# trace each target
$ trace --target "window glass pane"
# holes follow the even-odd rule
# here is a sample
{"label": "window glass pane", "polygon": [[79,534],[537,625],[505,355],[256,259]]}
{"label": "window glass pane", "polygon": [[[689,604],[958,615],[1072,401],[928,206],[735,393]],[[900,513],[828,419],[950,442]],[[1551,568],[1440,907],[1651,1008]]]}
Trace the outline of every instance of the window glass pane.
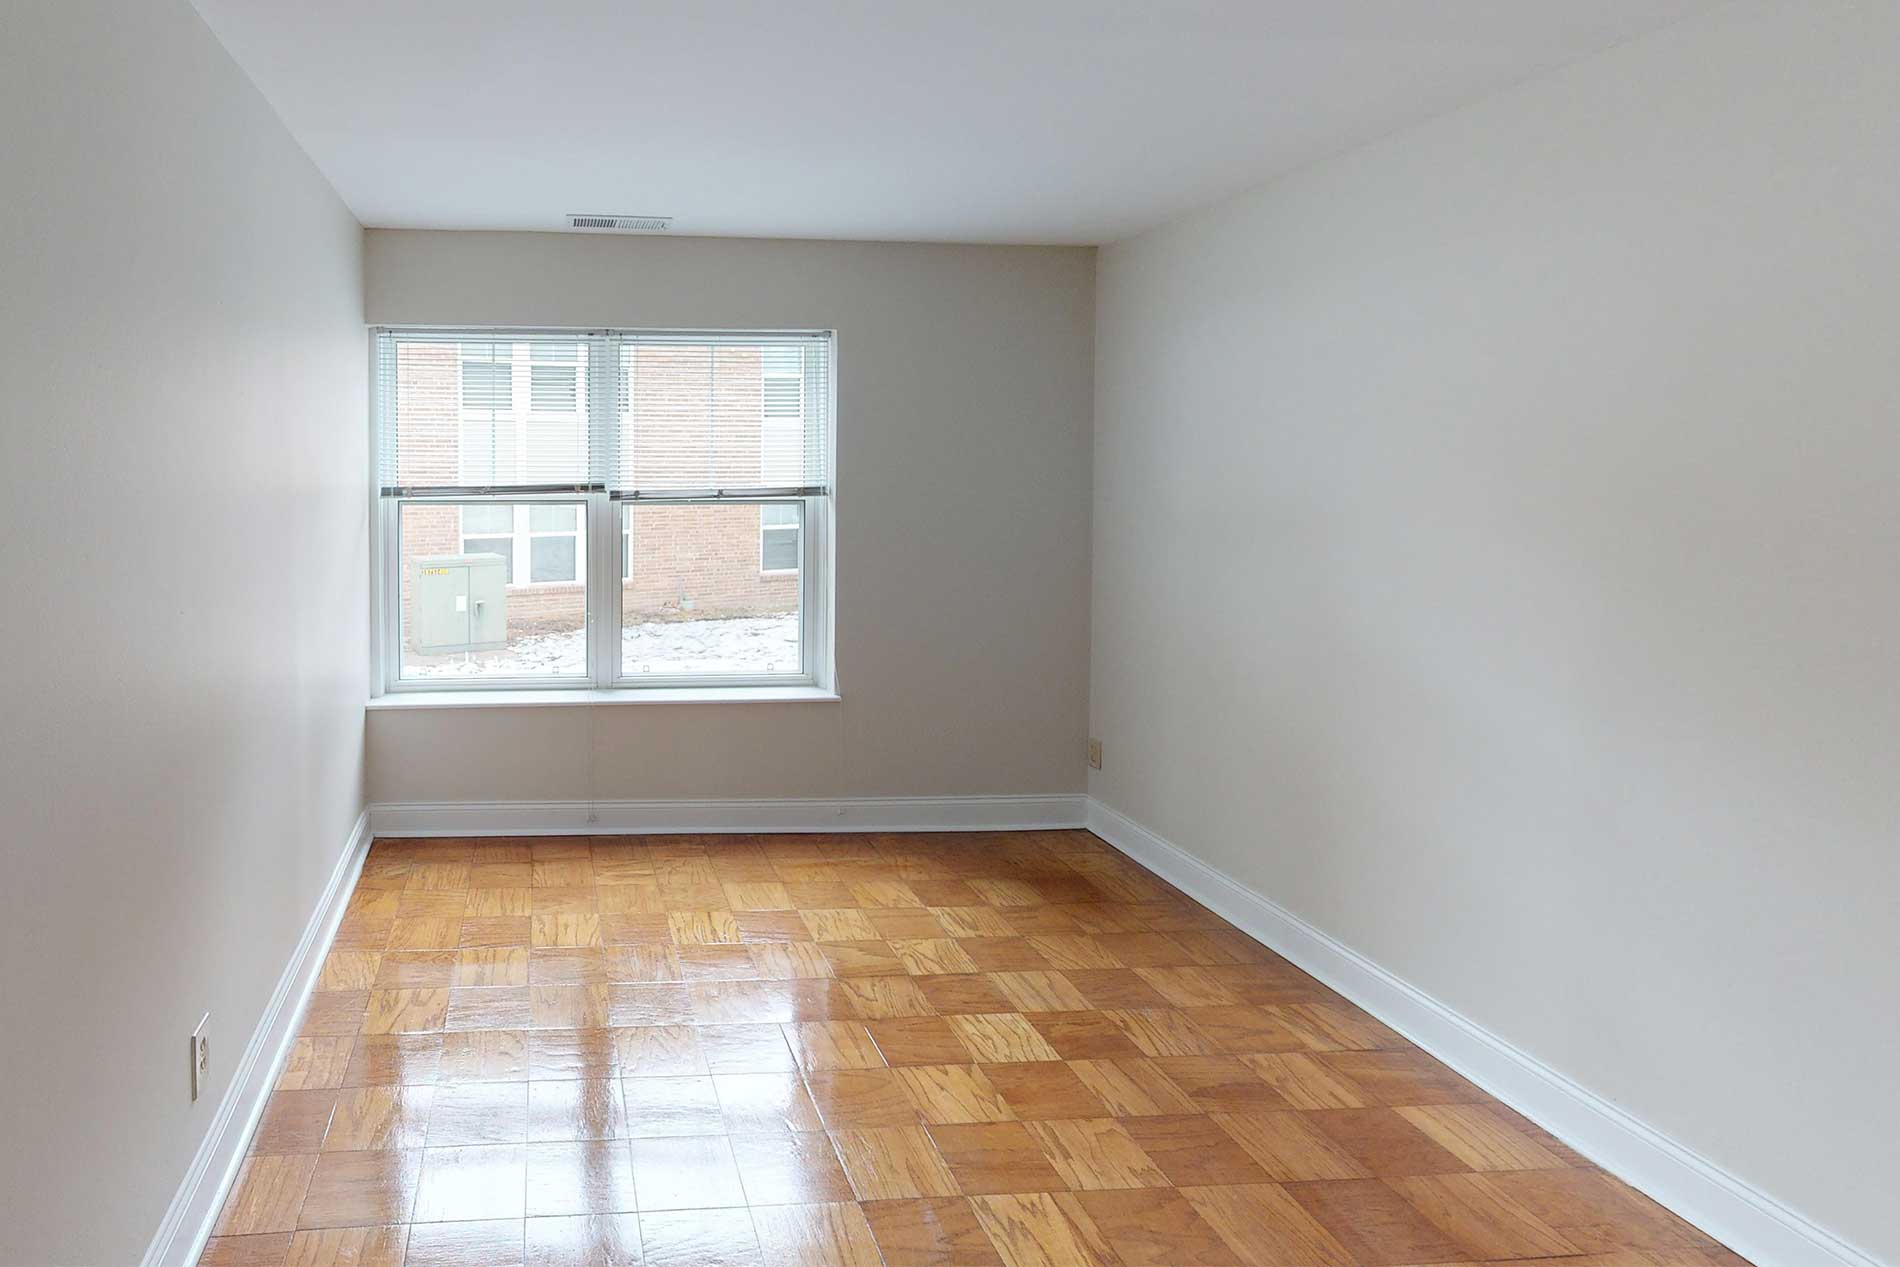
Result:
{"label": "window glass pane", "polygon": [[497,414],[492,417],[476,416],[465,417],[459,427],[459,443],[456,454],[457,468],[461,482],[472,484],[491,484],[513,482],[521,476],[521,465],[517,458],[517,440],[515,424],[507,414]]}
{"label": "window glass pane", "polygon": [[576,551],[575,536],[537,536],[530,539],[530,579],[535,582],[573,581],[576,576]]}
{"label": "window glass pane", "polygon": [[780,503],[770,503],[760,506],[761,523],[765,526],[796,526],[800,519],[800,507],[794,504]]}
{"label": "window glass pane", "polygon": [[762,349],[763,371],[769,375],[783,375],[802,376],[803,370],[804,350],[801,346],[780,344],[767,344]]}
{"label": "window glass pane", "polygon": [[[622,674],[629,678],[660,675],[794,675],[802,672],[799,576],[794,572],[763,576],[760,567],[760,507],[741,504],[698,504],[677,506],[623,505],[632,553],[622,584]],[[763,535],[796,539],[796,529],[782,529]]]}
{"label": "window glass pane", "polygon": [[512,408],[512,365],[506,361],[466,360],[462,362],[462,378],[461,385],[462,407],[467,410],[508,410]]}
{"label": "window glass pane", "polygon": [[778,571],[795,570],[799,562],[798,540],[796,530],[772,529],[763,533],[761,549],[761,569],[767,571]]}
{"label": "window glass pane", "polygon": [[529,513],[529,525],[532,532],[574,532],[578,508],[570,504],[533,505]]}
{"label": "window glass pane", "polygon": [[514,509],[512,505],[502,504],[464,505],[460,508],[463,535],[486,534],[509,534],[513,532]]}
{"label": "window glass pane", "polygon": [[539,412],[571,412],[577,408],[577,370],[572,367],[533,365],[530,371],[531,408]]}
{"label": "window glass pane", "polygon": [[513,583],[513,536],[505,537],[462,537],[461,553],[466,555],[489,554],[499,555],[503,562],[505,583]]}
{"label": "window glass pane", "polygon": [[[508,678],[586,678],[585,595],[580,586],[527,589],[511,571],[517,538],[509,530],[517,520],[517,503],[408,503],[399,509],[400,597],[400,677],[405,680]],[[538,579],[581,579],[581,549],[576,535],[530,537],[530,570],[561,575]],[[577,504],[537,509],[559,509],[577,524]],[[502,526],[503,532],[487,532],[488,525]]]}
{"label": "window glass pane", "polygon": [[789,418],[796,421],[802,408],[803,385],[796,378],[768,376],[763,381],[763,407],[766,418]]}

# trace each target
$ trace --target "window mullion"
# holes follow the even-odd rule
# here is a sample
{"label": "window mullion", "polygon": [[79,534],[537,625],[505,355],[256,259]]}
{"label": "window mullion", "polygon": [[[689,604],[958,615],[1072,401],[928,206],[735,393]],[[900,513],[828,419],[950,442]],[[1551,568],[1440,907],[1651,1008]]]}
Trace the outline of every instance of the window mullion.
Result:
{"label": "window mullion", "polygon": [[606,548],[603,525],[612,508],[605,493],[595,491],[588,494],[584,510],[584,530],[587,540],[586,577],[586,602],[588,629],[588,672],[591,683],[597,687],[609,685],[607,654],[610,638],[609,626],[615,615],[611,592],[606,580],[606,561],[610,551]]}
{"label": "window mullion", "polygon": [[620,608],[618,508],[607,491],[615,461],[617,421],[615,407],[620,395],[621,356],[617,339],[597,336],[588,340],[587,439],[590,491],[586,504],[588,660],[590,680],[595,687],[611,687],[619,674]]}
{"label": "window mullion", "polygon": [[400,679],[402,637],[401,600],[402,555],[400,502],[392,498],[379,498],[376,509],[379,515],[380,569],[381,590],[379,596],[383,609],[380,668],[383,690]]}

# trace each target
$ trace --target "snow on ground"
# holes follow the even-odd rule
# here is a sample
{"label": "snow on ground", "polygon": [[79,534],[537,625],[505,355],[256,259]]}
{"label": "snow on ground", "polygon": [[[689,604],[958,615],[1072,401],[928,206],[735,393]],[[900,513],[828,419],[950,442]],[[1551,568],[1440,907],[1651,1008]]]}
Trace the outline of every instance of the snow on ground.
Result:
{"label": "snow on ground", "polygon": [[[799,619],[795,613],[776,616],[646,623],[622,628],[623,671],[633,674],[716,673],[750,674],[799,672]],[[586,630],[578,630],[522,637],[505,650],[449,657],[430,663],[408,663],[403,675],[418,678],[452,678],[480,676],[586,675]]]}

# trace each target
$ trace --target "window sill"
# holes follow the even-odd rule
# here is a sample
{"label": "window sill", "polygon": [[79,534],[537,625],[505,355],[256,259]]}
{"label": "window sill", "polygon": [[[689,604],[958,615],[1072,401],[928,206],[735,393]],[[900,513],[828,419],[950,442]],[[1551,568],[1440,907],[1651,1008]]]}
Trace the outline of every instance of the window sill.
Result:
{"label": "window sill", "polygon": [[425,691],[393,692],[366,701],[368,711],[426,709],[492,708],[650,704],[840,702],[837,692],[814,686],[777,687],[741,686],[733,687],[686,687],[670,688]]}

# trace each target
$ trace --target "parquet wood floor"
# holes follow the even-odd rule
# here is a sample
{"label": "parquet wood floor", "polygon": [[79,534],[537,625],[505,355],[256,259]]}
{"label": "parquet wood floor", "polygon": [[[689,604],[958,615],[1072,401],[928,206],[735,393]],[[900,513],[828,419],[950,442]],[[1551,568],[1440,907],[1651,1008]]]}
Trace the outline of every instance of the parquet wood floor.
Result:
{"label": "parquet wood floor", "polygon": [[1554,1267],[1747,1267],[1739,1257],[1594,1167],[1318,983],[1083,831],[1017,833],[378,840],[372,849],[288,1060],[200,1264],[206,1267],[1394,1267],[1550,1264]]}

